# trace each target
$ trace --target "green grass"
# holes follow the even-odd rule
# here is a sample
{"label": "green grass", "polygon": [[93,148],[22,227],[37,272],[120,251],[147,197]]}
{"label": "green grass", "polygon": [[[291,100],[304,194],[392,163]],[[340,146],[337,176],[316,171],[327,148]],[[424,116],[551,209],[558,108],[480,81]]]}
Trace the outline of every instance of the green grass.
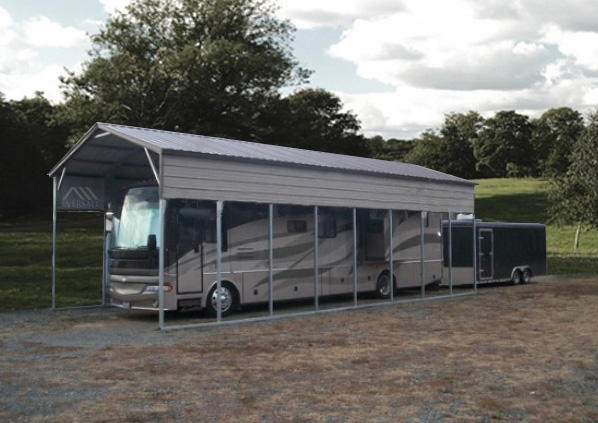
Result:
{"label": "green grass", "polygon": [[547,225],[547,265],[549,274],[598,273],[598,230],[586,230],[582,231],[579,251],[574,251],[573,246],[576,227],[572,225],[558,226],[550,222],[548,211],[548,201],[547,196],[548,182],[537,179],[487,179],[475,181],[480,184],[475,189],[475,203],[476,217],[485,221],[524,222],[543,223]]}
{"label": "green grass", "polygon": [[[25,309],[39,309],[51,307],[51,271],[52,229],[51,218],[35,218],[5,221],[0,223],[0,312]],[[87,214],[61,213],[58,220],[57,259],[57,307],[97,304],[101,302],[102,248],[103,219],[101,215]],[[476,181],[476,217],[486,221],[529,222],[547,223],[547,183],[536,179],[488,179]],[[598,231],[583,231],[579,251],[573,251],[575,226],[558,227],[552,224],[547,225],[547,261],[549,274],[598,273]]]}
{"label": "green grass", "polygon": [[[52,304],[52,277],[51,273],[52,247],[52,226],[51,219],[33,218],[0,222],[0,311],[50,308]],[[102,216],[87,214],[60,214],[58,220],[56,306],[61,307],[97,304],[101,303],[103,224]]]}

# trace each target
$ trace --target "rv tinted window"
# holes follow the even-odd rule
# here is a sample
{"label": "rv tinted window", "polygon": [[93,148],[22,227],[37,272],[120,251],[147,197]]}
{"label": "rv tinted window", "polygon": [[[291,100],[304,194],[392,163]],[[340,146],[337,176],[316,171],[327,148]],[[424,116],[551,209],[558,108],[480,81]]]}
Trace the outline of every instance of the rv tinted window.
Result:
{"label": "rv tinted window", "polygon": [[287,229],[289,233],[302,233],[307,231],[307,225],[305,220],[289,220],[287,223]]}
{"label": "rv tinted window", "polygon": [[336,221],[334,218],[327,216],[319,216],[318,223],[318,238],[334,238],[337,236],[336,227]]}
{"label": "rv tinted window", "polygon": [[368,220],[367,225],[367,232],[370,233],[379,233],[383,232],[383,220]]}

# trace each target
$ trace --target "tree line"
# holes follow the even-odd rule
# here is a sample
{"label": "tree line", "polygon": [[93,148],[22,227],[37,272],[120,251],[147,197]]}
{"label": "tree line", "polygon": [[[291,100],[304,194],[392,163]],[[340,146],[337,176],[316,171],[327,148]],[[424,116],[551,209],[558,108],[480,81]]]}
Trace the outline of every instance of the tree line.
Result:
{"label": "tree line", "polygon": [[565,174],[571,165],[571,154],[575,144],[585,129],[583,116],[579,112],[567,107],[549,109],[537,119],[531,119],[527,116],[513,111],[499,111],[492,117],[485,119],[477,112],[447,114],[440,129],[428,129],[420,136],[412,140],[385,140],[379,136],[368,139],[372,157],[408,162],[465,178],[542,177],[550,178]]}
{"label": "tree line", "polygon": [[[323,89],[296,89],[309,81],[310,72],[297,62],[290,47],[294,30],[290,23],[277,17],[273,3],[268,0],[134,0],[126,10],[110,17],[97,34],[91,36],[92,46],[88,60],[79,72],[71,72],[60,80],[64,98],[60,104],[53,104],[40,93],[29,99],[7,101],[0,95],[0,191],[4,197],[0,204],[0,216],[16,216],[47,209],[51,203],[51,191],[46,173],[96,121],[222,137],[322,151],[414,163],[465,178],[543,176],[561,180],[576,169],[573,162],[584,155],[577,151],[581,142],[595,143],[594,115],[586,123],[578,112],[568,108],[550,109],[536,120],[512,111],[502,111],[487,119],[476,112],[448,114],[441,128],[428,130],[414,140],[383,139],[379,136],[367,138],[360,134],[361,125],[355,113],[345,111],[339,97]],[[581,190],[573,186],[562,192]]]}

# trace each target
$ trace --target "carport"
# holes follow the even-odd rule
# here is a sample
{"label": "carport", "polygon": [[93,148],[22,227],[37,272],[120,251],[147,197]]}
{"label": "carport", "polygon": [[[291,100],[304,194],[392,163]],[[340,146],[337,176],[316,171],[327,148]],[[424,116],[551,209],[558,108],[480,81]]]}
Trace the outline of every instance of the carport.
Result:
{"label": "carport", "polygon": [[[449,225],[456,213],[474,214],[474,183],[463,179],[414,165],[294,149],[285,147],[103,123],[96,123],[85,135],[49,173],[54,185],[53,271],[52,280],[54,309],[56,278],[56,217],[58,211],[95,211],[105,213],[118,203],[128,188],[143,183],[157,184],[159,199],[159,239],[165,239],[165,215],[168,202],[181,199],[216,202],[217,286],[220,293],[222,274],[222,212],[224,204],[230,202],[258,203],[268,206],[271,226],[274,205],[312,206],[315,219],[314,266],[315,311],[319,311],[318,296],[321,275],[318,265],[318,208],[347,208],[353,210],[353,266],[357,268],[356,209],[389,210],[391,246],[393,211],[403,210],[420,211],[422,223],[429,213],[444,214]],[[159,248],[158,284],[159,327],[164,330],[165,248]],[[273,281],[272,230],[270,225],[269,238],[269,291],[270,317],[273,316]],[[108,262],[108,236],[106,236],[103,287],[109,287]],[[422,256],[422,297],[424,297],[423,234],[422,228],[421,244]],[[393,269],[393,248],[389,247],[388,268]],[[452,279],[449,266],[449,287],[452,296]],[[217,323],[221,322],[219,294]],[[472,274],[472,283],[475,291],[475,278]],[[112,229],[107,223],[106,234]],[[394,300],[391,288],[390,303]]]}

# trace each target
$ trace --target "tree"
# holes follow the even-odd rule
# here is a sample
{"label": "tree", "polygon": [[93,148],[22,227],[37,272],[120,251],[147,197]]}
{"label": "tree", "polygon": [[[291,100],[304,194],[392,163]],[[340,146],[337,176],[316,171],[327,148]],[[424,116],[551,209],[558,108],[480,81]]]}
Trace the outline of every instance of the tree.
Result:
{"label": "tree", "polygon": [[366,140],[370,153],[370,157],[376,159],[394,161],[405,161],[405,157],[413,148],[415,144],[413,141],[402,140],[393,138],[386,140],[380,135],[377,135]]}
{"label": "tree", "polygon": [[476,168],[484,177],[515,177],[530,176],[533,172],[533,166],[531,141],[532,128],[528,117],[512,111],[500,111],[492,118],[486,120],[484,127],[475,141],[473,150],[476,161]]}
{"label": "tree", "polygon": [[443,172],[445,165],[443,139],[436,131],[430,130],[425,130],[419,137],[414,140],[414,148],[405,156],[405,161],[409,163],[415,164]]}
{"label": "tree", "polygon": [[534,151],[534,158],[537,162],[537,175],[552,177],[564,174],[571,164],[570,157],[571,152],[576,141],[584,129],[583,118],[579,112],[567,107],[551,109],[542,114],[540,118],[533,121],[533,129],[532,144]]}
{"label": "tree", "polygon": [[101,31],[92,37],[91,59],[80,74],[71,73],[62,83],[67,101],[63,116],[74,121],[81,121],[81,129],[89,127],[91,121],[101,120],[118,123],[218,136],[253,139],[260,130],[255,121],[263,111],[262,106],[278,95],[278,89],[284,86],[305,81],[310,73],[297,65],[289,48],[293,28],[288,21],[277,19],[273,6],[266,0],[135,0],[126,10],[111,17]]}
{"label": "tree", "polygon": [[270,115],[270,122],[262,123],[263,127],[272,127],[272,132],[261,141],[269,143],[311,150],[366,157],[371,153],[364,138],[359,134],[360,124],[356,115],[350,112],[344,111],[340,98],[323,89],[303,89],[281,99],[272,110],[276,110],[274,114]]}
{"label": "tree", "polygon": [[464,178],[472,178],[476,176],[475,162],[473,152],[473,145],[476,141],[484,120],[477,112],[470,112],[466,114],[452,113],[446,115],[444,124],[439,132],[429,130],[423,133],[421,137],[415,141],[415,146],[406,157],[405,161]]}
{"label": "tree", "polygon": [[440,131],[444,141],[443,143],[446,155],[446,161],[445,172],[457,176],[468,179],[475,178],[478,174],[476,170],[473,148],[478,138],[484,123],[484,120],[480,114],[473,111],[466,113],[450,113],[445,116],[445,120],[443,126]]}
{"label": "tree", "polygon": [[3,152],[0,156],[0,190],[2,197],[0,204],[0,215],[8,217],[30,214],[47,208],[51,205],[52,197],[49,181],[46,174],[50,169],[66,152],[65,144],[67,129],[55,121],[54,116],[55,109],[39,91],[34,98],[4,102],[0,94],[0,148]]}
{"label": "tree", "polygon": [[577,249],[580,231],[584,225],[598,230],[598,114],[598,109],[589,115],[586,127],[573,147],[571,155],[571,163],[566,173],[554,179],[549,193],[551,217],[559,223],[579,223],[576,235],[575,245]]}

